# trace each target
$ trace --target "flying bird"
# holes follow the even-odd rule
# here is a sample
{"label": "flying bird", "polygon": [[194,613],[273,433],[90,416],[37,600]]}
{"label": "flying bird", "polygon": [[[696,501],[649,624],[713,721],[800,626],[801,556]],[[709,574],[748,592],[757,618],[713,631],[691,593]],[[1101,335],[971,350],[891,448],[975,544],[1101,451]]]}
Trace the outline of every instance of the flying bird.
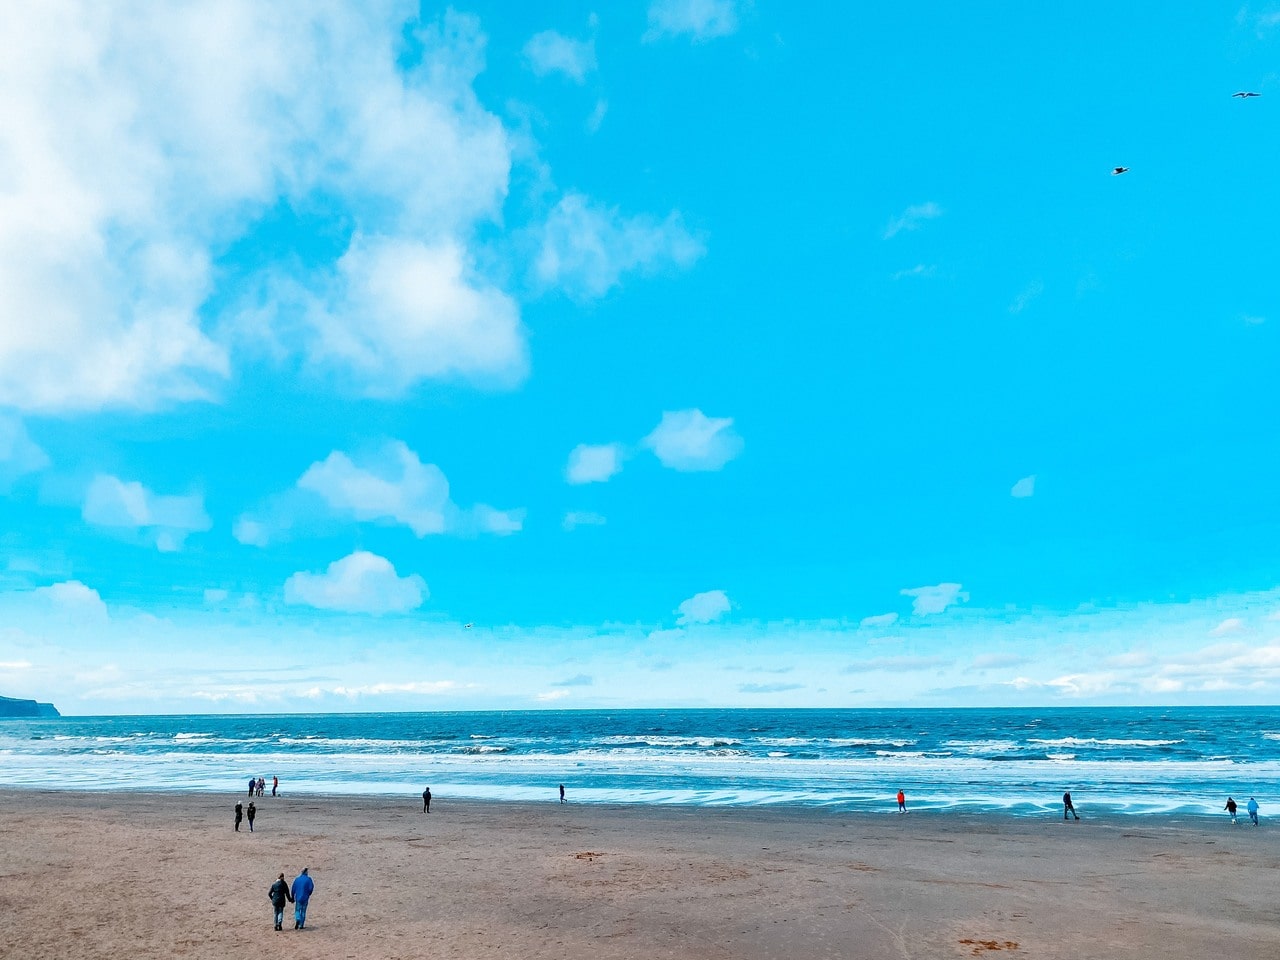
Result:
{"label": "flying bird", "polygon": [[1115,166],[1111,172],[1112,175],[1115,176],[1123,174],[1129,171],[1130,168],[1122,166]]}
{"label": "flying bird", "polygon": [[463,625],[464,629],[470,629],[474,627],[474,623],[469,622]]}
{"label": "flying bird", "polygon": [[1232,94],[1232,98],[1239,98],[1243,99],[1261,96],[1261,93],[1249,91],[1241,91]]}

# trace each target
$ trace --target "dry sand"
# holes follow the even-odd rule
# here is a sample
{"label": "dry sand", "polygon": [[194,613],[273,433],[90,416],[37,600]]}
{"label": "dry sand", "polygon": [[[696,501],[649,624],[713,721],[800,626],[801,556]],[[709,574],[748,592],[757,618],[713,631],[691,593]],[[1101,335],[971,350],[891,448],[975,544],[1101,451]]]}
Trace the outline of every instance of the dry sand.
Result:
{"label": "dry sand", "polygon": [[[845,815],[798,809],[714,809],[463,803],[439,796],[426,816],[418,800],[294,797],[262,798],[255,833],[232,831],[233,796],[0,791],[6,810],[0,837],[0,956],[26,958],[424,958],[745,958],[1108,958],[1280,958],[1280,921],[1275,896],[1280,833],[1226,820],[1083,819],[1080,823],[983,815]],[[308,865],[317,885],[305,931],[273,931],[267,889],[281,870],[291,878]]]}

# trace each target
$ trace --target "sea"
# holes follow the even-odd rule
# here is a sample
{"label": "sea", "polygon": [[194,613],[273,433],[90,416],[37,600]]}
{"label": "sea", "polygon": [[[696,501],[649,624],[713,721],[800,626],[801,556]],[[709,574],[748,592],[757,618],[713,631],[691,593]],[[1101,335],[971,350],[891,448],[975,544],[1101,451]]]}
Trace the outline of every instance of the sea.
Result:
{"label": "sea", "polygon": [[250,777],[278,778],[284,794],[417,797],[429,785],[439,805],[451,799],[553,802],[562,783],[571,803],[819,807],[839,811],[891,811],[900,788],[911,811],[1000,812],[1021,817],[1060,813],[1062,792],[1069,789],[1082,815],[1219,816],[1228,795],[1280,813],[1280,707],[1269,707],[992,709],[608,710],[249,715],[111,716],[0,720],[0,787],[78,790],[243,792]]}

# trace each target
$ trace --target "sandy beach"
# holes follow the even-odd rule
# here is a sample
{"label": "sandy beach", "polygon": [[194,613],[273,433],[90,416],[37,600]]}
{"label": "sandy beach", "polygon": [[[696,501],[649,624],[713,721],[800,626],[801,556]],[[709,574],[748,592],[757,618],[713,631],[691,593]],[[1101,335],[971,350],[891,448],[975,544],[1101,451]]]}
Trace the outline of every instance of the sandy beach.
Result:
{"label": "sandy beach", "polygon": [[[2,955],[29,958],[225,958],[246,956],[388,958],[780,958],[1004,956],[1046,958],[1272,958],[1280,954],[1280,921],[1273,895],[1280,845],[1272,825],[1232,827],[1228,820],[1118,818],[1075,822],[964,815],[841,815],[806,809],[730,809],[461,803],[438,796],[425,816],[420,802],[318,797],[263,797],[254,833],[232,831],[233,795],[2,791],[7,814],[0,829],[0,915],[5,919]],[[273,931],[267,889],[281,870],[291,879],[307,865],[317,885],[305,931]]]}

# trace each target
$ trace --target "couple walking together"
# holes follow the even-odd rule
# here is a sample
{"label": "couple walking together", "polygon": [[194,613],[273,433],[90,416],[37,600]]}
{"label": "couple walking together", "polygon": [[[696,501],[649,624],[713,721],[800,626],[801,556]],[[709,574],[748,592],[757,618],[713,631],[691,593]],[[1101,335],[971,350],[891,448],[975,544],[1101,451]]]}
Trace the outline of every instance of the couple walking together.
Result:
{"label": "couple walking together", "polygon": [[291,888],[285,879],[285,875],[281,872],[268,893],[274,910],[274,928],[277,932],[283,929],[283,917],[286,903],[291,902],[295,903],[295,920],[294,929],[300,930],[305,928],[306,913],[310,898],[314,891],[314,882],[308,872],[308,868],[304,868],[294,881]]}

